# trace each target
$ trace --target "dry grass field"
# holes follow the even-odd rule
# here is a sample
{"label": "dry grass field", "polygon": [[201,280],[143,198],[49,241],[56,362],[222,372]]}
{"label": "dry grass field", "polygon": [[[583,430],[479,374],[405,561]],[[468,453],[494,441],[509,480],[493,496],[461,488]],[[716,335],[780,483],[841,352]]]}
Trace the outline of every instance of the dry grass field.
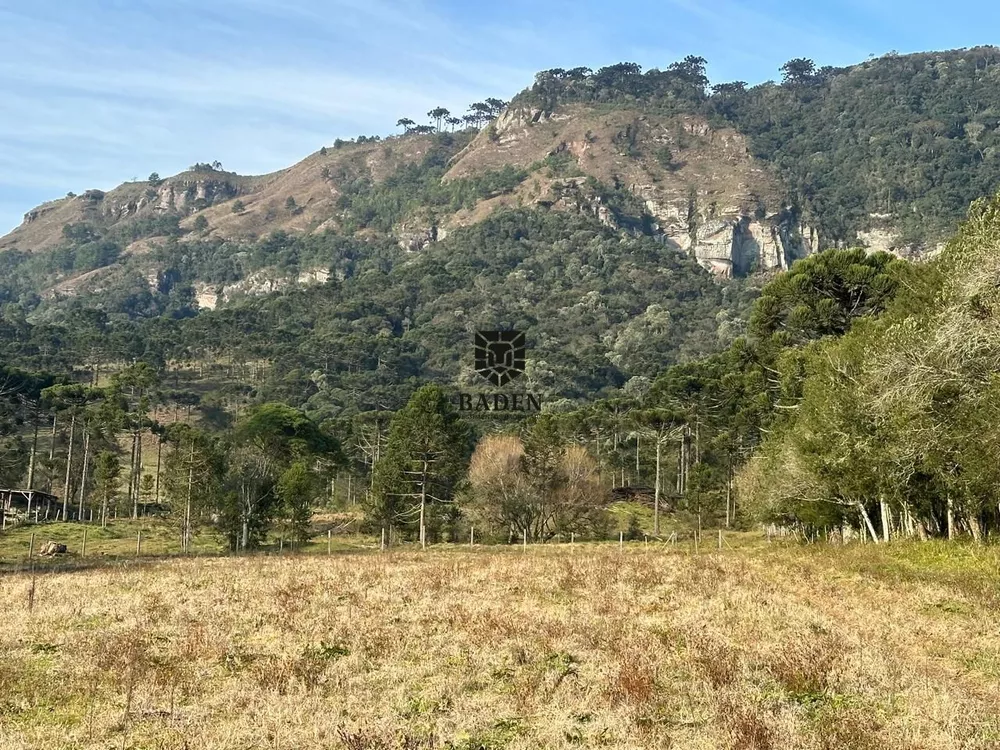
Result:
{"label": "dry grass field", "polygon": [[745,542],[722,551],[618,544],[519,548],[437,548],[433,550],[115,562],[85,570],[3,573],[0,584],[0,748],[205,748],[346,748],[350,750],[552,748],[1000,748],[1000,637],[998,556],[994,550],[932,544],[845,548]]}

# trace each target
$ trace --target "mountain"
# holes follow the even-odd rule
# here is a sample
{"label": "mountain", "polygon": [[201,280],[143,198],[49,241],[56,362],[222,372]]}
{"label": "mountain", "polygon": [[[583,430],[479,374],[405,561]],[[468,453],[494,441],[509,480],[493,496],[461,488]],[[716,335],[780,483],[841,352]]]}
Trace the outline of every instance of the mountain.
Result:
{"label": "mountain", "polygon": [[62,369],[85,364],[96,373],[115,362],[139,358],[166,366],[227,362],[232,373],[253,362],[254,378],[227,384],[244,399],[277,397],[327,413],[396,405],[423,379],[469,384],[468,340],[475,328],[517,326],[545,352],[527,381],[551,400],[579,400],[719,350],[739,334],[761,278],[825,247],[858,245],[913,256],[933,251],[956,226],[970,201],[1000,188],[1000,50],[987,48],[883,57],[843,69],[818,68],[809,60],[788,61],[781,83],[708,85],[704,60],[694,57],[645,73],[635,64],[544,71],[509,103],[489,106],[493,119],[451,133],[423,125],[402,135],[338,140],[279,173],[240,176],[214,164],[198,164],[180,174],[67,197],[29,211],[22,226],[0,240],[0,356],[28,367]]}
{"label": "mountain", "polygon": [[[752,270],[787,268],[794,260],[816,250],[813,231],[795,224],[782,202],[783,186],[767,165],[751,155],[748,140],[731,128],[713,128],[704,117],[693,115],[659,115],[627,106],[608,111],[581,105],[567,105],[553,111],[516,103],[458,155],[444,179],[457,179],[508,165],[531,171],[531,175],[511,196],[495,200],[488,208],[518,200],[547,204],[579,205],[579,189],[590,180],[622,189],[636,200],[636,213],[649,215],[647,231],[670,247],[689,253],[704,266],[721,275],[745,275]],[[550,158],[561,166],[555,176],[532,168]],[[591,205],[608,225],[617,225],[610,212]],[[467,217],[455,217],[458,221],[474,219],[486,205]]]}

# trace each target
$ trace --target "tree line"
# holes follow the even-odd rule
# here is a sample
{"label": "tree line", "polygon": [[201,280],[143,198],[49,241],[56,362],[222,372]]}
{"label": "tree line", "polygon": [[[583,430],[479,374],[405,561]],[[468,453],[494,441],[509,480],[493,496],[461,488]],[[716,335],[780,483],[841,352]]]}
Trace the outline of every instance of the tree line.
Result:
{"label": "tree line", "polygon": [[[462,420],[445,385],[415,385],[403,407],[314,418],[290,405],[250,400],[240,416],[218,429],[150,418],[150,408],[172,397],[163,377],[145,362],[123,368],[100,387],[9,372],[3,396],[4,440],[0,466],[12,483],[26,468],[51,486],[63,485],[63,514],[136,515],[151,482],[140,476],[147,435],[165,455],[153,481],[155,498],[162,496],[186,541],[195,527],[213,525],[225,534],[233,549],[252,549],[273,529],[303,541],[309,536],[312,509],[326,501],[335,476],[349,483],[345,501],[363,513],[366,530],[417,543],[464,540],[473,525],[482,541],[606,538],[615,528],[637,535],[641,516],[654,537],[678,526],[782,524],[811,537],[826,532],[883,540],[898,536],[988,539],[1000,525],[994,442],[1000,345],[993,322],[1000,309],[991,243],[1000,227],[999,199],[975,205],[961,234],[938,259],[923,265],[861,250],[829,250],[802,260],[767,284],[753,305],[746,331],[718,354],[672,365],[652,377],[634,376],[606,398],[549,403],[546,413],[516,423]],[[39,431],[55,434],[59,424],[62,448],[47,465],[37,442]],[[627,523],[614,514],[614,499],[626,499]]]}
{"label": "tree line", "polygon": [[407,117],[401,118],[396,123],[397,127],[403,128],[404,134],[428,134],[436,132],[444,132],[443,128],[446,124],[450,132],[463,125],[467,128],[480,128],[486,123],[492,120],[501,114],[508,104],[502,100],[491,97],[482,102],[476,102],[471,104],[466,114],[461,116],[453,115],[447,108],[439,106],[434,108],[426,114],[431,124],[419,124]]}
{"label": "tree line", "polygon": [[[116,372],[103,387],[87,385],[66,378],[56,379],[6,371],[0,397],[4,433],[0,447],[0,480],[6,486],[43,490],[60,498],[56,507],[49,509],[52,519],[90,521],[105,526],[112,520],[168,511],[187,550],[196,529],[212,525],[226,537],[232,550],[248,550],[259,546],[271,529],[280,529],[289,539],[302,542],[308,538],[313,508],[325,490],[326,480],[344,461],[338,441],[299,411],[282,403],[256,404],[230,431],[209,430],[187,422],[153,417],[172,397],[155,368],[141,361]],[[143,453],[152,444],[156,459]]]}
{"label": "tree line", "polygon": [[819,66],[807,57],[789,60],[780,67],[781,79],[751,86],[742,80],[709,85],[705,59],[695,56],[644,72],[638,63],[622,62],[595,70],[584,67],[540,71],[531,87],[514,97],[511,104],[554,109],[574,102],[645,109],[662,114],[700,114],[718,127],[731,127],[747,136],[753,155],[775,166],[787,187],[789,204],[797,207],[806,224],[819,230],[824,246],[848,247],[857,243],[857,231],[887,226],[900,231],[899,246],[929,246],[951,236],[972,200],[991,194],[1000,180],[1000,81],[995,74],[1000,58],[996,46],[906,55],[892,53],[849,67]]}

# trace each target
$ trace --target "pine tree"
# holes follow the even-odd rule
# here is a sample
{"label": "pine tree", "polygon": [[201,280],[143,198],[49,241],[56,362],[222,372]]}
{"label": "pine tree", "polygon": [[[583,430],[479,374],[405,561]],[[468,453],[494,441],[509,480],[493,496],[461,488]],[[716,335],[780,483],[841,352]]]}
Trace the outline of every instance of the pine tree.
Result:
{"label": "pine tree", "polygon": [[277,493],[282,502],[283,526],[289,537],[298,544],[304,544],[309,540],[313,505],[318,494],[318,487],[315,477],[304,461],[295,461],[280,477],[277,488]]}
{"label": "pine tree", "polygon": [[428,384],[415,392],[406,406],[394,416],[390,425],[388,443],[375,471],[373,486],[367,509],[369,521],[378,526],[416,531],[422,545],[426,546],[428,521],[432,510],[452,501],[456,485],[463,475],[470,451],[471,434],[440,387]]}

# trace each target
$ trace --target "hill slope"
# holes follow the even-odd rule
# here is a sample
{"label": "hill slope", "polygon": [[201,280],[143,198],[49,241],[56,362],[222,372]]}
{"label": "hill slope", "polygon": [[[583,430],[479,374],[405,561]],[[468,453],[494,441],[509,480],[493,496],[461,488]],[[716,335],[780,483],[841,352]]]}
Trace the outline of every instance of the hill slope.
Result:
{"label": "hill slope", "polygon": [[[544,72],[486,128],[335,143],[278,173],[246,178],[203,164],[181,175],[55,201],[29,213],[25,224],[0,241],[0,303],[4,303],[5,356],[64,367],[93,350],[89,337],[116,334],[99,359],[150,357],[157,361],[217,355],[273,360],[275,378],[262,389],[306,402],[326,387],[332,401],[316,409],[355,409],[364,387],[387,387],[395,404],[408,378],[461,379],[463,343],[474,326],[518,324],[560,357],[544,392],[575,399],[707,352],[738,334],[749,296],[743,283],[715,287],[697,266],[734,278],[778,268],[830,244],[867,244],[902,254],[930,250],[963,213],[967,201],[1000,186],[1000,54],[994,47],[882,58],[844,69],[817,69],[808,61],[790,61],[781,84],[707,86],[704,61],[694,57],[644,74],[633,64]],[[271,331],[292,320],[298,326],[276,340]],[[218,339],[226,321],[239,321],[229,339]],[[85,335],[79,323],[87,313],[95,327]],[[325,386],[304,384],[322,371]],[[647,354],[635,342],[654,341]]]}

